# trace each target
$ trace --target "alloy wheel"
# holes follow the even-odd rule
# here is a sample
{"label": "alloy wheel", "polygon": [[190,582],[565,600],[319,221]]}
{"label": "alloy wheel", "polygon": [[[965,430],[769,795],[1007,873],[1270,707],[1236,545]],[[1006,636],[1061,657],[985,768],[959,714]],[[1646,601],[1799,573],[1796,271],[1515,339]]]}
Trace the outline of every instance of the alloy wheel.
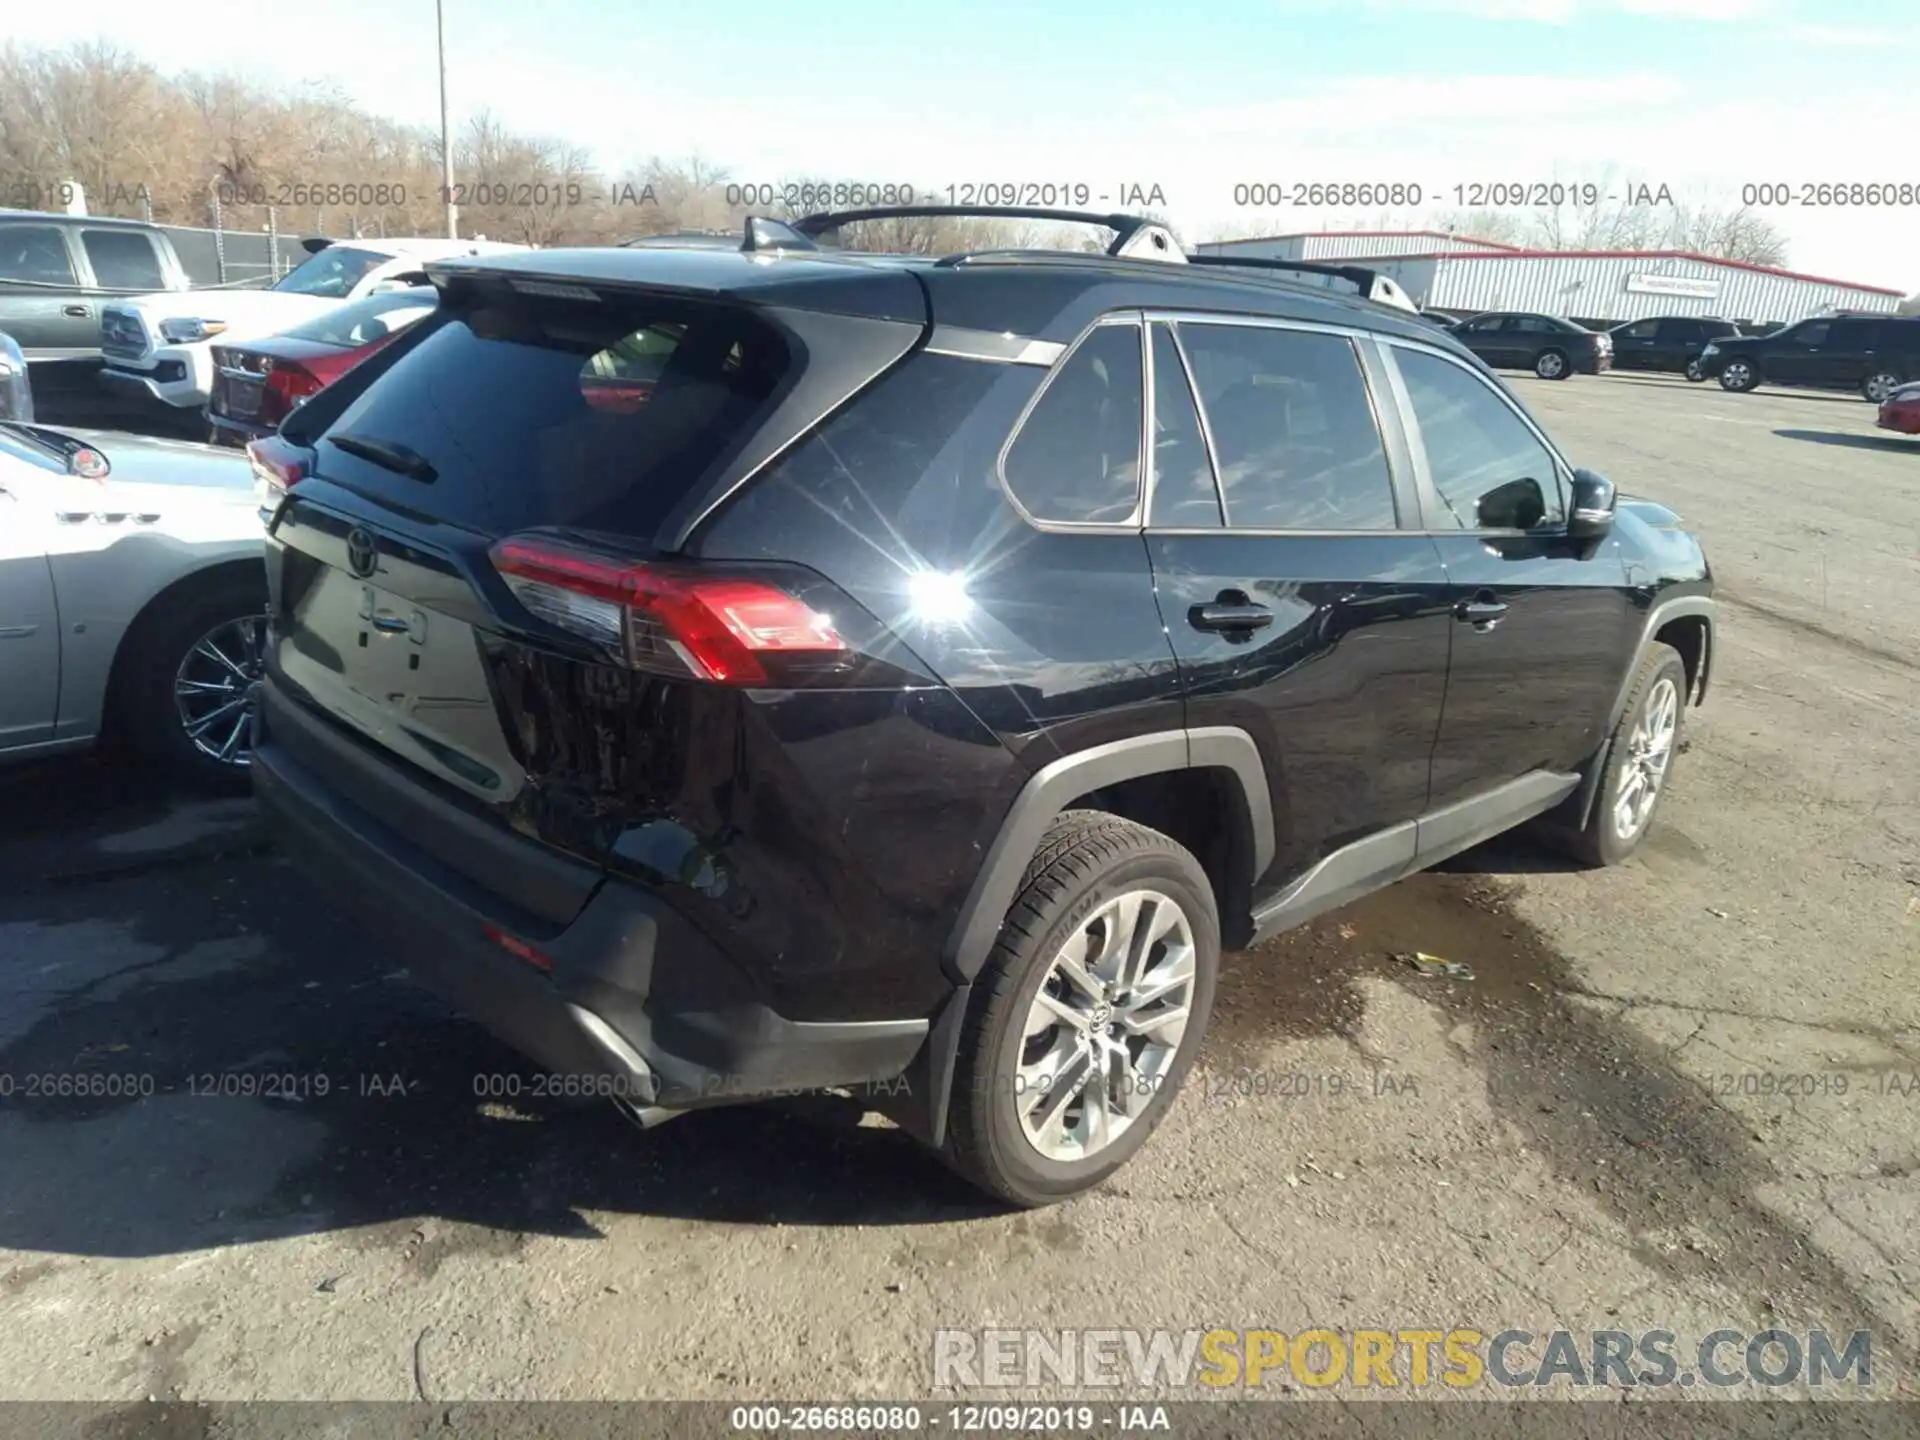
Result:
{"label": "alloy wheel", "polygon": [[1884,403],[1888,396],[1900,383],[1897,377],[1883,373],[1871,376],[1864,387],[1866,398],[1874,404]]}
{"label": "alloy wheel", "polygon": [[1739,389],[1747,387],[1751,376],[1751,369],[1746,361],[1734,361],[1727,365],[1723,373],[1723,379],[1728,388]]}
{"label": "alloy wheel", "polygon": [[201,636],[187,651],[176,671],[173,688],[177,717],[187,737],[201,754],[221,764],[242,769],[250,764],[251,725],[264,658],[266,616],[256,615],[226,620]]}
{"label": "alloy wheel", "polygon": [[1621,840],[1631,840],[1640,833],[1652,815],[1671,757],[1677,727],[1679,704],[1678,688],[1670,676],[1663,676],[1651,689],[1629,739],[1625,762],[1621,769],[1613,806],[1614,830]]}
{"label": "alloy wheel", "polygon": [[1545,379],[1557,379],[1563,370],[1565,362],[1557,353],[1549,352],[1539,356],[1536,362],[1536,372],[1539,377]]}
{"label": "alloy wheel", "polygon": [[1135,888],[1108,901],[1083,922],[1055,955],[1028,1010],[1013,1087],[1016,1109],[1025,1138],[1042,1155],[1054,1161],[1080,1161],[1098,1154],[1117,1140],[1158,1098],[1181,1047],[1194,997],[1196,954],[1191,923],[1181,907],[1161,891]]}

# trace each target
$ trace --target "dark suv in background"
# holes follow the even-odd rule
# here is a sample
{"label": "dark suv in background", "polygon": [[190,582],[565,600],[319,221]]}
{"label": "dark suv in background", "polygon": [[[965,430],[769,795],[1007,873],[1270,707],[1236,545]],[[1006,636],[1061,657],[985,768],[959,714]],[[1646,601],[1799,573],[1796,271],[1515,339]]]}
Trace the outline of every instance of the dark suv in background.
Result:
{"label": "dark suv in background", "polygon": [[1732,321],[1713,318],[1670,316],[1649,318],[1614,326],[1608,331],[1613,343],[1614,368],[1683,374],[1690,382],[1702,382],[1708,377],[1700,364],[1700,355],[1708,344],[1741,336],[1741,329]]}
{"label": "dark suv in background", "polygon": [[1729,391],[1750,391],[1762,384],[1856,390],[1878,405],[1903,383],[1920,378],[1920,317],[1841,316],[1805,320],[1763,336],[1715,340],[1702,353],[1700,368]]}
{"label": "dark suv in background", "polygon": [[[1184,256],[1159,227],[1118,215],[1109,253],[1005,252],[938,258],[845,253],[824,245],[848,215],[750,223],[742,247],[563,249],[430,265],[440,308],[298,409],[255,459],[284,482],[268,526],[273,618],[252,769],[269,824],[329,897],[360,911],[411,967],[513,1045],[648,1124],[686,1109],[816,1087],[852,1087],[991,1193],[1028,1206],[1069,1197],[1113,1173],[1159,1123],[1203,1039],[1223,948],[1244,947],[1534,817],[1587,863],[1615,863],[1642,843],[1713,657],[1712,581],[1698,545],[1672,513],[1572,467],[1486,366],[1415,315],[1290,281],[1295,264]],[[632,351],[654,363],[638,404],[594,403],[603,360]]]}
{"label": "dark suv in background", "polygon": [[1540,379],[1565,380],[1576,372],[1595,375],[1608,371],[1613,361],[1613,342],[1608,334],[1596,333],[1559,316],[1519,312],[1487,312],[1448,327],[1455,338],[1490,366],[1532,370]]}

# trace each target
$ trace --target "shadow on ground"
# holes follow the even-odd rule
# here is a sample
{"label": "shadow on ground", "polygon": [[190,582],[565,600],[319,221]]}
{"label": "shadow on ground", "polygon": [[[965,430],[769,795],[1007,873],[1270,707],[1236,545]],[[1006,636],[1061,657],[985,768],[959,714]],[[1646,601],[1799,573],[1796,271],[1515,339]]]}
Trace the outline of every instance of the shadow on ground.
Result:
{"label": "shadow on ground", "polygon": [[1818,444],[1871,450],[1920,452],[1920,439],[1902,437],[1892,434],[1883,435],[1784,428],[1772,431],[1776,436]]}

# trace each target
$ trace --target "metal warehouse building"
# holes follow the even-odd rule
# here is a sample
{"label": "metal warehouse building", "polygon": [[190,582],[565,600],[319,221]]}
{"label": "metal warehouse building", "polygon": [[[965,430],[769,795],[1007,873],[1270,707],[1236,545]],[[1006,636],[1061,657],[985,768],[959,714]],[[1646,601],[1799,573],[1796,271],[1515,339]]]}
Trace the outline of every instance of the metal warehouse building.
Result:
{"label": "metal warehouse building", "polygon": [[1899,291],[1678,251],[1542,251],[1419,231],[1415,232],[1326,232],[1200,245],[1199,252],[1329,262],[1353,259],[1395,279],[1419,305],[1471,312],[1505,309],[1550,313],[1588,322],[1616,323],[1659,315],[1711,316],[1755,324],[1782,323],[1838,311],[1894,313],[1903,298]]}

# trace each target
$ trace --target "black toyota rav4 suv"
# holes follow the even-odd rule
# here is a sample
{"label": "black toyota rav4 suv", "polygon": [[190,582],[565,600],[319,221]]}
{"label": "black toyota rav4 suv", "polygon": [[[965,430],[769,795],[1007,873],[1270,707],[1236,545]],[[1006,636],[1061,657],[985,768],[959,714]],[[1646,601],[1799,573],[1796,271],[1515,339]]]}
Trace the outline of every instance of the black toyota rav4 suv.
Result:
{"label": "black toyota rav4 suv", "polygon": [[686,1109],[818,1087],[853,1087],[984,1188],[1018,1204],[1048,1204],[1102,1181],[1148,1138],[1203,1042],[1221,957],[1535,817],[1589,863],[1618,862],[1642,842],[1713,656],[1712,582],[1700,548],[1675,515],[1571,466],[1485,365],[1415,315],[1288,280],[1290,264],[1187,258],[1157,226],[1115,215],[1112,250],[891,257],[830,248],[838,217],[750,225],[741,247],[558,249],[433,266],[438,312],[303,406],[257,458],[269,483],[294,478],[270,509],[271,633],[253,763],[260,799],[284,847],[419,974],[515,1047],[649,1122]]}

